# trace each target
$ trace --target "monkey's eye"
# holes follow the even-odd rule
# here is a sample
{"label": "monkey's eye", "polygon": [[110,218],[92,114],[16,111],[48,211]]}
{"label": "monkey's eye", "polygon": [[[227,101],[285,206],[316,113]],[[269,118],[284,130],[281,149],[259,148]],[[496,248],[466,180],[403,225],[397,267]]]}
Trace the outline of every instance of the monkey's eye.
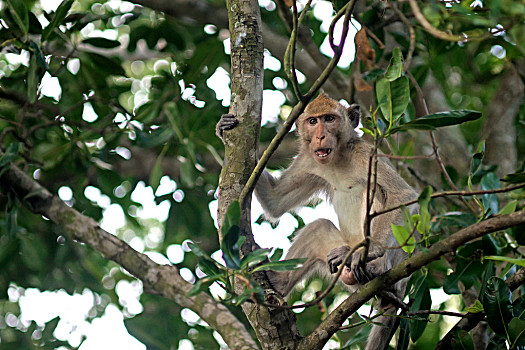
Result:
{"label": "monkey's eye", "polygon": [[317,119],[312,117],[313,118],[308,118],[307,120],[308,124],[313,125],[315,125],[317,123]]}
{"label": "monkey's eye", "polygon": [[328,115],[324,116],[325,123],[326,122],[331,122],[335,121],[336,117],[335,119],[335,116],[331,115]]}

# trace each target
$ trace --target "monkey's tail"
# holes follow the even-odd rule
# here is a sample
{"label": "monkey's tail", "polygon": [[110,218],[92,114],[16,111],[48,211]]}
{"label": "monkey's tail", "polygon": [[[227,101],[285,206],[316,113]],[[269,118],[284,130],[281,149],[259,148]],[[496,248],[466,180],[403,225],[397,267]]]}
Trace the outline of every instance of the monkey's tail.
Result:
{"label": "monkey's tail", "polygon": [[[373,320],[375,324],[373,326],[369,334],[367,343],[366,350],[383,350],[388,349],[388,345],[396,330],[398,323],[398,317],[386,316],[379,316]],[[385,307],[381,307],[378,312],[382,312],[386,315],[395,315],[397,310],[396,306],[388,305]]]}

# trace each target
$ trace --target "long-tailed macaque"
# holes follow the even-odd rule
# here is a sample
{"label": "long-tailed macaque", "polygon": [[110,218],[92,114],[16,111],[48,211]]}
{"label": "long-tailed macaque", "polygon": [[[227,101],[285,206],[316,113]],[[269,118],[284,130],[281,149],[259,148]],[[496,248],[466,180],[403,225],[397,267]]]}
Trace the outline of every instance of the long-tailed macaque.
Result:
{"label": "long-tailed macaque", "polygon": [[[326,277],[336,272],[350,249],[364,240],[364,221],[365,217],[369,161],[373,146],[359,137],[354,129],[358,126],[360,116],[359,107],[354,105],[347,108],[322,93],[310,103],[296,122],[300,143],[300,153],[278,179],[265,170],[256,186],[255,193],[269,220],[276,220],[285,213],[301,207],[317,196],[325,197],[333,206],[339,219],[339,230],[330,220],[320,219],[307,225],[297,233],[285,258],[308,258],[299,270],[280,272],[270,271],[269,278],[275,290],[284,296],[288,295],[299,282],[315,272]],[[362,249],[356,250],[343,268],[340,280],[351,290],[388,270],[405,259],[408,255],[400,248],[390,248],[399,246],[391,231],[391,224],[403,225],[403,215],[399,209],[372,219],[370,245],[366,264],[361,263]],[[372,211],[376,211],[403,203],[416,198],[417,194],[401,177],[384,157],[378,159],[375,197],[373,201]],[[386,348],[392,336],[394,317],[380,316],[373,321],[384,326],[374,325],[368,338],[366,350],[380,350]],[[235,126],[235,119],[229,114],[218,126],[218,134]],[[395,284],[391,290],[400,300],[404,296],[407,278]],[[387,314],[394,314],[397,308],[383,298],[378,307]],[[408,208],[414,214],[417,210],[417,205]]]}

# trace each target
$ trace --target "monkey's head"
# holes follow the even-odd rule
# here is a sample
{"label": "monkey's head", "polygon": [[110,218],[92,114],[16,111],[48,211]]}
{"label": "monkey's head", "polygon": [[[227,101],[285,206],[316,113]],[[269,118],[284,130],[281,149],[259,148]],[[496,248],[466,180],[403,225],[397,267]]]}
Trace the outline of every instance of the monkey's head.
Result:
{"label": "monkey's head", "polygon": [[321,164],[329,164],[333,159],[340,148],[345,146],[352,138],[356,138],[357,134],[354,129],[359,125],[360,111],[358,105],[352,105],[348,109],[336,101],[330,98],[322,92],[318,97],[308,104],[303,113],[296,122],[300,139],[304,147],[307,147],[309,152],[313,157],[317,161]]}

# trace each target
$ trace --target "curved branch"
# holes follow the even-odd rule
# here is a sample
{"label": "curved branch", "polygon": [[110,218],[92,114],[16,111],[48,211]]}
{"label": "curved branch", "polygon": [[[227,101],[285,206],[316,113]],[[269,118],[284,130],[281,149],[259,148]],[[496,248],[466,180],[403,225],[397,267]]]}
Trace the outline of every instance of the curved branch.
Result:
{"label": "curved branch", "polygon": [[488,33],[483,35],[475,36],[469,36],[465,33],[459,34],[452,34],[444,32],[434,27],[425,17],[419,7],[416,0],[408,0],[410,4],[412,11],[414,15],[417,20],[426,31],[433,36],[439,39],[447,41],[460,42],[465,42],[480,41],[485,40],[493,36],[494,33]]}
{"label": "curved branch", "polygon": [[146,255],[133,250],[129,245],[115,236],[100,228],[97,222],[91,218],[83,215],[66,204],[17,167],[12,165],[0,175],[2,187],[12,191],[21,202],[33,213],[45,216],[63,228],[68,238],[88,245],[100,253],[104,258],[114,261],[142,282],[146,292],[166,297],[183,307],[189,308],[195,312],[214,329],[218,331],[227,344],[233,349],[259,349],[243,324],[224,306],[205,293],[201,293],[192,297],[186,296],[193,286],[180,277],[177,267],[168,265],[160,265],[154,262]]}
{"label": "curved branch", "polygon": [[408,276],[422,267],[433,261],[438,260],[441,256],[454,250],[458,247],[468,242],[487,234],[525,223],[525,209],[511,214],[494,217],[467,227],[436,243],[425,252],[420,252],[396,266],[384,274],[379,276],[358,289],[356,292],[351,295],[318,326],[316,330],[303,339],[299,345],[298,349],[303,350],[321,349],[323,345],[340,327],[343,322],[362,305],[368,300],[385,288]]}

